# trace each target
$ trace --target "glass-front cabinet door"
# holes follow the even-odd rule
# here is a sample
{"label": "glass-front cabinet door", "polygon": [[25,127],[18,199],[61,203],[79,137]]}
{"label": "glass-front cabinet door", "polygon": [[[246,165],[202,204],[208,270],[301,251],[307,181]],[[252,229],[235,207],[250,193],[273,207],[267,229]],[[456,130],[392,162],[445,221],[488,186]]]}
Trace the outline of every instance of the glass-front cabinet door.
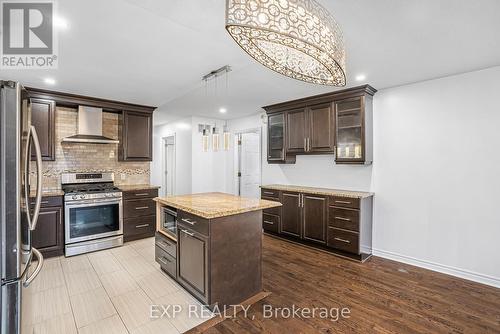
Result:
{"label": "glass-front cabinet door", "polygon": [[364,129],[363,96],[354,98],[337,101],[335,102],[336,118],[336,162],[355,163],[363,162],[365,150],[364,143]]}
{"label": "glass-front cabinet door", "polygon": [[285,159],[284,132],[285,130],[284,128],[285,124],[284,113],[283,112],[268,115],[268,161],[273,162],[283,162]]}

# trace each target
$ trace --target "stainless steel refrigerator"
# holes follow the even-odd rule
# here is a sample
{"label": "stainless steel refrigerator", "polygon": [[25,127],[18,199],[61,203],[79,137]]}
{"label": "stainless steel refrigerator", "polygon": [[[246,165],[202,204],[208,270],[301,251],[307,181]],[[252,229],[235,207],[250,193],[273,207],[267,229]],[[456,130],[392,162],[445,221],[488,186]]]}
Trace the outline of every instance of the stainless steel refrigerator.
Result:
{"label": "stainless steel refrigerator", "polygon": [[[22,333],[22,323],[31,324],[29,308],[22,307],[28,305],[31,294],[27,288],[40,271],[43,264],[43,258],[39,251],[31,246],[31,232],[36,228],[41,202],[42,177],[41,170],[41,153],[35,128],[31,124],[31,105],[28,92],[18,83],[10,81],[0,81],[0,216],[1,220],[0,233],[1,305],[0,334],[13,334]],[[36,195],[32,201],[34,204],[30,210],[30,182],[29,178],[31,155],[31,149],[35,151],[36,174]]]}

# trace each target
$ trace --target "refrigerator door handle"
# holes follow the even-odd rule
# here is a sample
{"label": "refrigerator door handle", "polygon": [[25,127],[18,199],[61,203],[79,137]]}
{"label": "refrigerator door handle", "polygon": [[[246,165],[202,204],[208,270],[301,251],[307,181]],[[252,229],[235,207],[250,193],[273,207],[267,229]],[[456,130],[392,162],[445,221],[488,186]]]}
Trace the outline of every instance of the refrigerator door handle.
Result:
{"label": "refrigerator door handle", "polygon": [[44,259],[41,253],[36,248],[32,247],[33,256],[34,255],[35,255],[38,261],[37,266],[31,275],[28,274],[24,283],[23,284],[24,287],[28,287],[37,276],[40,272],[43,266],[44,260]]}
{"label": "refrigerator door handle", "polygon": [[[35,230],[38,220],[40,210],[41,206],[42,196],[42,164],[41,151],[39,142],[36,130],[34,126],[30,126],[27,140],[28,142],[27,148],[25,154],[26,163],[25,164],[25,199],[27,207],[27,220],[31,230]],[[29,142],[32,137],[35,149],[36,157],[37,181],[37,187],[35,205],[33,217],[30,216],[29,209],[29,191],[28,187],[29,181]]]}

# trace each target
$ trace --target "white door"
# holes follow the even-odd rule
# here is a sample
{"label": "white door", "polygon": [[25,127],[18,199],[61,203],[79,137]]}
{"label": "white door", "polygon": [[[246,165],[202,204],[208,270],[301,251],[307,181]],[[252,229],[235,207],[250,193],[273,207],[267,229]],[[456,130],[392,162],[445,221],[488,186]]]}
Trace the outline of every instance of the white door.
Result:
{"label": "white door", "polygon": [[165,196],[173,196],[175,193],[175,136],[170,136],[165,138],[164,139],[164,182]]}
{"label": "white door", "polygon": [[249,133],[241,133],[240,157],[239,172],[241,173],[239,185],[240,185],[240,196],[247,197],[260,198],[261,168],[260,137],[260,133],[249,132]]}

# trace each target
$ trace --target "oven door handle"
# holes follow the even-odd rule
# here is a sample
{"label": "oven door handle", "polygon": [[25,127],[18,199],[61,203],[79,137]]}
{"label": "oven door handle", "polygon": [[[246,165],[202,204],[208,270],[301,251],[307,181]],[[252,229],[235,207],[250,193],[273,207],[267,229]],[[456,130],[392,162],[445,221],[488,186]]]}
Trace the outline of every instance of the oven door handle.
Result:
{"label": "oven door handle", "polygon": [[98,201],[92,200],[91,201],[71,202],[65,202],[65,206],[69,208],[83,207],[98,206],[106,205],[111,204],[118,204],[122,203],[122,200],[104,201],[96,200]]}

